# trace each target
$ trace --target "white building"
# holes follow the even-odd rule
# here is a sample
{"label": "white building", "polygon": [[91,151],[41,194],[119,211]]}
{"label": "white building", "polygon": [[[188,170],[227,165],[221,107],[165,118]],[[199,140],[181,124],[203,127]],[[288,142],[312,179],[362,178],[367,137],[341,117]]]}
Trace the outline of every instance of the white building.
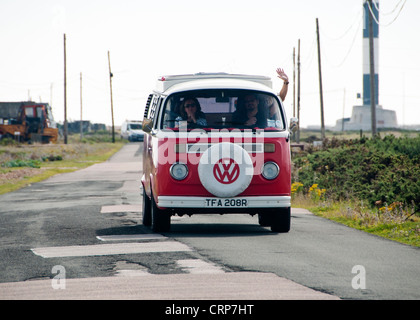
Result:
{"label": "white building", "polygon": [[[362,130],[367,131],[371,130],[372,126],[371,119],[371,107],[368,105],[364,105],[362,106],[354,106],[352,112],[351,118],[346,118],[337,120],[335,127],[333,129],[334,131],[349,130]],[[377,129],[386,128],[394,128],[398,127],[396,112],[393,110],[383,109],[382,106],[376,106],[376,115]]]}

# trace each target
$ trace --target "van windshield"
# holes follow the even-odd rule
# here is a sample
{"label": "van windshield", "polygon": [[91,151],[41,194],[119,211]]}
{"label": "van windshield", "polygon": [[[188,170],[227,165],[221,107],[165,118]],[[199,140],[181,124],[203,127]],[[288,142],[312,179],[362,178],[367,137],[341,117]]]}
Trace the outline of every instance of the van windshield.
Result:
{"label": "van windshield", "polygon": [[205,130],[218,129],[263,129],[269,131],[277,131],[285,129],[285,125],[284,116],[278,98],[271,94],[263,92],[247,90],[221,89],[213,90],[198,90],[179,93],[171,95],[167,98],[163,109],[161,127],[165,129],[178,130],[182,128],[187,130],[201,128]]}
{"label": "van windshield", "polygon": [[135,130],[140,130],[142,129],[142,125],[140,124],[134,124],[132,123],[128,125],[128,129]]}

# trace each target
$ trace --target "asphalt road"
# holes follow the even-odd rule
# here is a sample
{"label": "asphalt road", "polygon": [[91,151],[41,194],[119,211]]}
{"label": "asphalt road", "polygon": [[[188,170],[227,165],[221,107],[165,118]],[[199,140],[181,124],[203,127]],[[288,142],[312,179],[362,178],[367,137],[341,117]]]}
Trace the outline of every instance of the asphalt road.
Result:
{"label": "asphalt road", "polygon": [[305,210],[293,208],[291,232],[279,235],[258,225],[257,218],[246,215],[195,215],[191,217],[173,217],[171,232],[157,235],[141,225],[141,192],[140,185],[142,144],[130,143],[108,161],[73,173],[62,174],[20,190],[0,196],[0,299],[275,299],[420,299],[420,253],[418,249],[379,238],[315,216]]}

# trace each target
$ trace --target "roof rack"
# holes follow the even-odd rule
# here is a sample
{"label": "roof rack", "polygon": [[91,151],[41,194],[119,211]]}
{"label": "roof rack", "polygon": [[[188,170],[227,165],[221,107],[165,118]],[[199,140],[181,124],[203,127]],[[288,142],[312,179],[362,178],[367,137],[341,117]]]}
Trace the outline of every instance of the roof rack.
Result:
{"label": "roof rack", "polygon": [[255,75],[236,74],[222,73],[224,72],[216,73],[207,73],[202,72],[193,74],[173,75],[163,76],[157,80],[157,87],[158,91],[165,91],[174,85],[180,83],[188,81],[208,79],[237,79],[251,81],[260,83],[272,88],[272,82],[270,77]]}

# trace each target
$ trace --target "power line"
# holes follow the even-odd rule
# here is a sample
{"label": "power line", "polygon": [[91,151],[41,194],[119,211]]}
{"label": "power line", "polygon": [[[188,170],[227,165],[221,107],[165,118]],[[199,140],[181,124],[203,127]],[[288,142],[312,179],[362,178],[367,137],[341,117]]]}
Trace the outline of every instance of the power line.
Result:
{"label": "power line", "polygon": [[[61,85],[65,82],[64,81],[63,79],[55,79],[55,80],[48,82],[38,82],[40,83],[32,82],[25,83],[23,82],[17,82],[0,80],[0,85],[2,86],[15,87],[22,87],[43,88],[49,88],[51,84],[57,85]],[[67,80],[68,84],[70,82],[74,82],[78,81],[78,77],[80,76],[75,74],[67,77],[67,78],[71,80]]]}
{"label": "power line", "polygon": [[302,67],[303,65],[303,68],[301,68],[301,71],[305,71],[309,69],[311,67],[313,60],[315,56],[316,50],[316,40],[317,40],[316,36],[316,32],[315,31],[314,36],[310,49],[306,52],[308,52],[307,55],[301,64]]}
{"label": "power line", "polygon": [[[350,46],[348,50],[342,61],[339,64],[335,65],[334,66],[326,56],[327,60],[327,61],[332,67],[337,68],[341,67],[345,62],[350,54],[358,37],[360,28],[362,24],[363,19],[360,17],[358,26],[354,35]],[[322,54],[325,56],[325,49]]]}
{"label": "power line", "polygon": [[343,34],[338,37],[332,37],[325,33],[326,32],[322,30],[324,29],[320,29],[320,30],[324,37],[325,36],[331,40],[336,41],[343,39],[350,31],[359,20],[359,24],[360,23],[360,19],[364,16],[362,14],[363,12],[363,7],[362,10],[361,8],[356,16],[356,18],[346,30]]}
{"label": "power line", "polygon": [[[363,8],[359,10],[355,20],[354,19],[350,26],[346,29],[344,33],[338,37],[334,38],[330,36],[325,33],[324,29],[320,29],[320,32],[325,36],[331,40],[336,41],[343,39],[354,27],[357,22],[357,27],[356,31],[353,36],[351,43],[351,44],[344,57],[339,64],[335,65],[331,63],[327,56],[327,61],[332,67],[337,68],[341,67],[345,62],[350,54],[354,46],[355,42],[358,37],[359,32],[363,19]],[[325,49],[322,54],[325,56]]]}
{"label": "power line", "polygon": [[335,66],[333,66],[337,68],[342,66],[347,59],[354,46],[356,38],[358,38],[360,27],[362,23],[362,18],[359,22],[359,24],[355,34],[352,41],[351,45],[341,63]]}
{"label": "power line", "polygon": [[[378,19],[373,12],[372,8],[369,2],[366,2],[372,17],[375,22],[380,26],[386,27],[389,26],[394,23],[399,16],[401,12],[405,5],[406,1],[407,0],[404,0],[404,2],[401,7],[398,13],[394,19],[390,22],[386,24],[381,24]],[[401,0],[394,9],[393,11],[395,11],[398,6],[401,2]],[[375,6],[377,10],[378,8],[375,2]],[[378,12],[380,13],[379,9]]]}
{"label": "power line", "polygon": [[401,3],[402,1],[406,1],[404,0],[400,0],[391,12],[385,13],[381,12],[381,11],[378,6],[376,2],[374,0],[373,3],[378,12],[382,15],[387,16],[385,15],[390,15],[394,13]]}

